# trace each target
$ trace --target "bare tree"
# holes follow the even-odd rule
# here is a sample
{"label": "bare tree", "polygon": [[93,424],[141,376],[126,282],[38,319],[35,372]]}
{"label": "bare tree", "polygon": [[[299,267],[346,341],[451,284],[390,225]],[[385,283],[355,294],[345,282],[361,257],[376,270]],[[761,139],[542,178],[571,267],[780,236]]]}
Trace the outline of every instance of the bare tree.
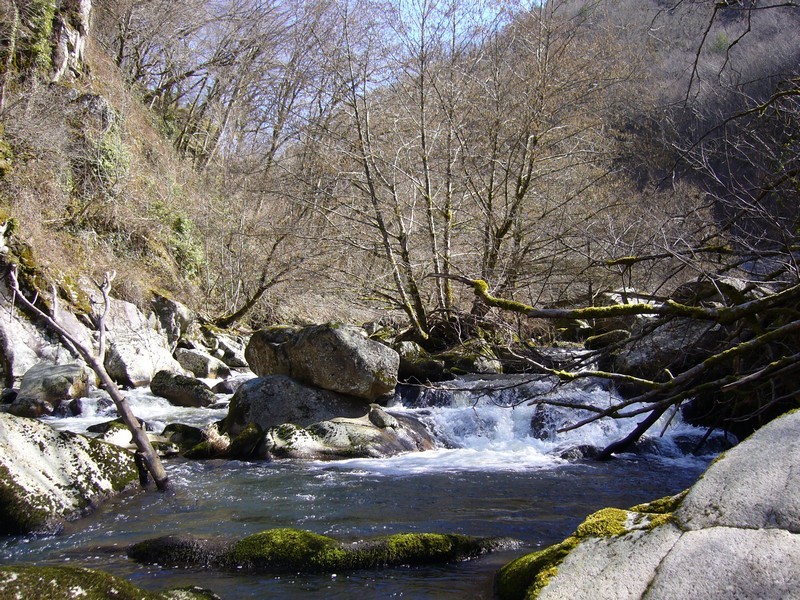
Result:
{"label": "bare tree", "polygon": [[144,469],[151,475],[158,489],[163,491],[170,488],[169,479],[158,456],[149,440],[143,426],[132,412],[124,396],[108,374],[103,364],[105,352],[105,319],[110,305],[109,293],[115,273],[107,273],[103,282],[97,286],[102,294],[104,305],[97,322],[99,338],[99,344],[97,354],[91,349],[82,344],[57,321],[57,295],[53,294],[55,305],[53,316],[48,315],[41,310],[21,292],[17,276],[16,267],[12,267],[9,273],[10,284],[15,298],[29,311],[44,322],[48,329],[58,335],[70,347],[74,349],[94,372],[111,398],[124,423],[132,434],[133,440],[138,450],[137,457],[137,466],[140,466],[140,478],[142,485],[146,485],[147,477],[141,473]]}

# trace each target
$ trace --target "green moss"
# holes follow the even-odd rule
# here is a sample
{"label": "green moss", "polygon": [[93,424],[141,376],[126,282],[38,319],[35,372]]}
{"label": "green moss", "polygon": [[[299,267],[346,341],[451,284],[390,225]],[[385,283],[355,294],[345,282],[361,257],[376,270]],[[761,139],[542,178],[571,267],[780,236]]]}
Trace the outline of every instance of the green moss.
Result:
{"label": "green moss", "polygon": [[632,507],[629,511],[615,508],[606,508],[592,514],[581,523],[572,536],[560,543],[540,551],[526,555],[507,564],[499,572],[496,580],[499,598],[503,600],[532,599],[537,597],[541,591],[557,573],[559,565],[574,548],[583,540],[590,537],[610,537],[623,535],[633,530],[651,530],[674,521],[673,514],[689,491]]}
{"label": "green moss", "polygon": [[20,71],[35,72],[47,76],[52,68],[52,45],[51,40],[56,9],[56,3],[51,0],[34,0],[26,6],[24,22],[30,32],[26,39],[18,45],[18,67]]}
{"label": "green moss", "polygon": [[76,309],[84,314],[91,315],[92,311],[91,301],[88,294],[79,284],[73,275],[67,274],[62,276],[58,285],[60,296],[69,303]]}
{"label": "green moss", "polygon": [[115,446],[96,439],[88,439],[89,444],[88,451],[91,457],[100,467],[104,476],[110,479],[114,491],[121,491],[133,483],[138,482],[138,472],[133,455]]}
{"label": "green moss", "polygon": [[315,571],[341,568],[343,564],[347,564],[348,554],[334,539],[309,532],[292,529],[274,529],[246,537],[235,544],[231,553],[231,560],[238,567],[250,570],[289,569],[287,570]]}
{"label": "green moss", "polygon": [[502,600],[521,600],[527,598],[535,598],[541,590],[557,572],[557,567],[578,544],[580,540],[575,537],[570,537],[560,543],[540,551],[525,555],[503,566],[497,575],[496,586],[498,597]]}
{"label": "green moss", "polygon": [[472,539],[466,536],[451,534],[413,533],[397,534],[385,538],[386,554],[386,563],[391,564],[419,564],[433,561],[438,562],[450,560],[462,555],[470,546]]}
{"label": "green moss", "polygon": [[211,444],[208,439],[197,444],[187,451],[183,453],[183,457],[192,460],[200,460],[217,458],[219,454],[215,446]]}
{"label": "green moss", "polygon": [[482,280],[473,280],[472,282],[474,293],[478,296],[482,298],[487,305],[502,309],[525,314],[533,310],[533,307],[516,301],[506,299],[496,298],[490,295],[488,283]]}
{"label": "green moss", "polygon": [[83,600],[106,600],[110,598],[117,600],[156,600],[165,598],[165,596],[140,589],[124,579],[97,571],[83,568],[62,566],[52,567],[14,566],[0,568],[0,594],[4,598],[24,598],[28,600],[51,600],[55,598],[79,598]]}
{"label": "green moss", "polygon": [[637,505],[629,509],[635,512],[644,513],[667,514],[672,513],[678,508],[685,497],[688,493],[688,489],[676,495],[664,497],[650,502]]}
{"label": "green moss", "polygon": [[54,508],[45,497],[33,494],[16,483],[6,467],[0,464],[0,534],[18,535],[47,528],[54,512]]}
{"label": "green moss", "polygon": [[612,508],[606,508],[592,514],[581,523],[576,530],[574,535],[580,539],[588,537],[609,537],[625,534],[628,530],[625,525],[628,518],[628,511],[622,509]]}
{"label": "green moss", "polygon": [[264,433],[261,427],[254,423],[250,423],[232,440],[229,449],[229,457],[234,459],[247,460],[251,458],[259,444],[264,438]]}

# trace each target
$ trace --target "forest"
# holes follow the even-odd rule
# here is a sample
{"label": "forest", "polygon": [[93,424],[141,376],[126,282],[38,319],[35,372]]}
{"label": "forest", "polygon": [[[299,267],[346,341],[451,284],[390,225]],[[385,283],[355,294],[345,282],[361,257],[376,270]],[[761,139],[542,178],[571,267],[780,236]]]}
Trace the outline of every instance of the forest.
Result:
{"label": "forest", "polygon": [[[796,406],[798,263],[800,57],[798,4],[790,1],[626,0],[475,1],[109,0],[82,1],[5,0],[1,1],[0,206],[18,248],[8,256],[26,271],[32,289],[55,287],[63,300],[86,312],[85,283],[112,269],[118,272],[115,294],[144,306],[154,293],[169,294],[197,310],[213,326],[251,331],[275,323],[375,322],[432,352],[481,335],[509,348],[533,369],[557,372],[525,351],[533,346],[585,340],[573,325],[589,323],[594,334],[618,331],[610,321],[648,315],[647,332],[680,318],[698,322],[715,335],[707,351],[656,373],[601,372],[656,408],[653,415],[702,392],[754,415]],[[61,61],[61,28],[81,34],[75,61]],[[601,355],[618,354],[643,332],[604,342]],[[574,379],[579,364],[557,373]],[[80,20],[89,5],[91,22]]]}

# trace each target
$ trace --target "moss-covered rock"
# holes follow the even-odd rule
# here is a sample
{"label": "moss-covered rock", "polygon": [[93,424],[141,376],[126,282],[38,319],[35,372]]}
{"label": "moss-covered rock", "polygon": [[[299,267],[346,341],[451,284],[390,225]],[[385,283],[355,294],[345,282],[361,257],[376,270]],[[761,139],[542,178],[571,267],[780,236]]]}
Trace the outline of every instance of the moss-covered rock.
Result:
{"label": "moss-covered rock", "polygon": [[413,533],[397,534],[370,540],[348,543],[310,532],[287,528],[266,531],[241,539],[226,547],[219,541],[172,536],[142,542],[129,549],[129,556],[136,561],[181,567],[210,567],[257,572],[297,572],[301,573],[348,570],[448,562],[469,559],[491,551],[517,546],[517,542],[503,538],[481,538],[452,534]]}
{"label": "moss-covered rock", "polygon": [[253,422],[247,426],[235,437],[231,441],[228,451],[229,458],[240,460],[262,460],[270,457],[266,451],[259,453],[258,450],[264,440],[264,433],[263,429]]}
{"label": "moss-covered rock", "polygon": [[558,567],[570,553],[584,540],[592,538],[610,538],[622,536],[633,531],[648,530],[664,525],[672,521],[672,513],[679,505],[685,493],[662,499],[646,504],[640,504],[628,510],[613,508],[605,508],[590,515],[577,528],[574,533],[563,541],[539,551],[525,555],[505,565],[497,574],[496,585],[498,596],[501,600],[525,600],[537,598],[541,591],[558,572]]}
{"label": "moss-covered rock", "polygon": [[237,542],[231,550],[230,559],[236,566],[246,570],[261,571],[275,570],[306,571],[323,571],[341,568],[348,558],[348,554],[335,539],[305,531],[290,529],[275,529],[249,536]]}
{"label": "moss-covered rock", "polygon": [[10,566],[0,568],[0,598],[23,598],[27,600],[57,600],[62,599],[103,600],[211,600],[220,598],[210,591],[195,587],[183,588],[160,593],[150,592],[137,587],[124,579],[98,571],[84,568],[67,566]]}
{"label": "moss-covered rock", "polygon": [[100,441],[69,433],[56,431],[41,422],[0,413],[0,513],[0,533],[13,534],[58,530],[62,521],[76,518],[95,507],[98,502],[119,492],[137,480],[138,474],[132,454]]}

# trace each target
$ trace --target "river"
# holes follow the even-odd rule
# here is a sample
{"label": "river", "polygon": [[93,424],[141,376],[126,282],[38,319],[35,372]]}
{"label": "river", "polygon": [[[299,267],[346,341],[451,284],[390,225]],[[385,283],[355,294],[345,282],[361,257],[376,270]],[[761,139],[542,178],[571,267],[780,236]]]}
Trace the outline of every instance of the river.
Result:
{"label": "river", "polygon": [[[167,460],[167,470],[175,488],[172,493],[135,493],[111,501],[87,518],[68,524],[58,536],[0,538],[0,559],[4,563],[73,564],[96,568],[124,577],[143,588],[158,590],[188,585],[207,587],[226,600],[245,598],[492,598],[492,580],[497,568],[514,557],[564,539],[589,513],[607,506],[626,507],[681,491],[694,483],[713,457],[713,451],[699,456],[684,453],[705,432],[683,424],[677,414],[662,427],[664,435],[646,440],[635,452],[604,463],[586,461],[570,462],[559,457],[565,449],[584,444],[604,445],[631,427],[632,422],[606,421],[571,433],[555,433],[567,420],[581,417],[568,409],[558,409],[538,418],[524,399],[543,390],[544,383],[522,384],[515,378],[484,380],[474,378],[448,384],[452,390],[397,395],[393,409],[417,415],[435,431],[443,446],[437,450],[382,459],[356,459],[332,462],[306,461],[243,462]],[[452,565],[304,575],[255,575],[141,566],[126,559],[127,545],[152,537],[178,532],[213,537],[240,537],[275,527],[296,527],[348,541],[401,532],[460,533],[477,536],[506,536],[521,540],[523,547]],[[176,409],[143,389],[128,394],[137,415],[159,427],[174,421],[202,425],[225,416],[225,409]],[[49,420],[58,428],[82,431],[89,425],[110,418],[89,402],[79,418]],[[585,385],[555,392],[604,405],[614,397],[601,385]],[[539,423],[537,437],[531,435],[531,420]]]}

